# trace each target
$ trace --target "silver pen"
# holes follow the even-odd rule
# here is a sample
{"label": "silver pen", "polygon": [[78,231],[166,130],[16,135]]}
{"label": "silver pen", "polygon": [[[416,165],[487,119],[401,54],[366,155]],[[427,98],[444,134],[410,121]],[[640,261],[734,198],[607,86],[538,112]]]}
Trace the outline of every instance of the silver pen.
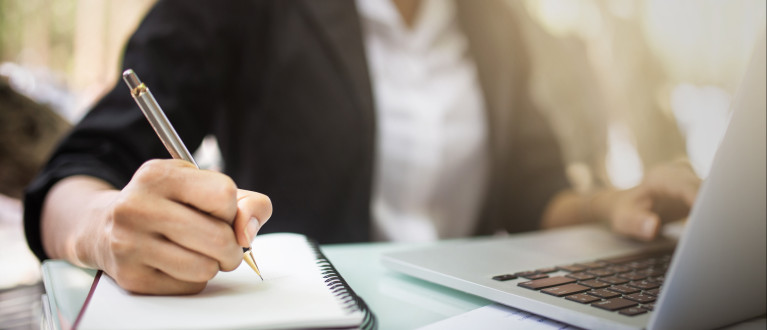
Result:
{"label": "silver pen", "polygon": [[[174,159],[181,159],[192,163],[195,167],[199,167],[169,121],[147,86],[141,81],[132,69],[128,69],[123,72],[123,79],[130,89],[132,96],[158,136],[168,151]],[[243,258],[248,265],[255,271],[263,281],[263,278],[253,256],[252,247],[243,248]]]}

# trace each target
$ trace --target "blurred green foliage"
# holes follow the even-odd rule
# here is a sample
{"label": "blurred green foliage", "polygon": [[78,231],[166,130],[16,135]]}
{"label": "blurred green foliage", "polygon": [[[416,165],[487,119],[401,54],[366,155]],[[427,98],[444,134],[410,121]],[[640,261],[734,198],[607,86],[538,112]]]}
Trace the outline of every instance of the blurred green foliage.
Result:
{"label": "blurred green foliage", "polygon": [[66,71],[71,64],[71,59],[76,21],[76,8],[79,1],[73,0],[0,0],[0,62],[8,61],[17,62],[29,62],[34,65],[43,65],[59,70]]}

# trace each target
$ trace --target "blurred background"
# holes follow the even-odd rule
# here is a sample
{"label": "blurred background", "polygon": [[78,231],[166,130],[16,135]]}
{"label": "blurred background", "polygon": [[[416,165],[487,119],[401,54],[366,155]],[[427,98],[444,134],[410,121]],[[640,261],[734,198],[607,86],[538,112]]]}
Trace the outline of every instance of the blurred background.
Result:
{"label": "blurred background", "polygon": [[[577,189],[586,190],[598,184],[626,188],[637,185],[646,169],[658,163],[687,158],[701,177],[706,177],[715,150],[726,126],[730,102],[747,64],[756,38],[764,38],[766,8],[764,0],[507,0],[508,7],[519,19],[531,51],[532,67],[531,91],[535,101],[550,119],[561,140],[570,178]],[[8,303],[20,290],[39,291],[39,264],[27,248],[23,237],[21,193],[59,138],[86,112],[90,105],[118,81],[121,52],[125,42],[155,0],[0,0],[0,328],[36,327],[36,310],[25,303]],[[205,167],[219,167],[215,140],[207,139],[196,156]]]}

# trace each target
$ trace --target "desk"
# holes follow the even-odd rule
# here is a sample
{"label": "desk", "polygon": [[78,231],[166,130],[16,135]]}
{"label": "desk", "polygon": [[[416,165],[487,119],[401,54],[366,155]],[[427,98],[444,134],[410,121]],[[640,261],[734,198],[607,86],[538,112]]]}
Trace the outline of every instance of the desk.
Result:
{"label": "desk", "polygon": [[[380,256],[385,253],[425,246],[438,243],[361,243],[357,244],[322,245],[323,252],[358,295],[362,297],[377,316],[380,329],[414,329],[491,304],[489,300],[455,290],[398,273],[383,267],[380,262]],[[750,330],[765,329],[767,325],[767,318],[764,315],[723,328],[730,330]],[[675,227],[667,230],[682,230]]]}
{"label": "desk", "polygon": [[[380,329],[413,329],[473,310],[491,303],[491,301],[388,270],[380,264],[380,256],[384,253],[424,246],[428,244],[388,243],[362,243],[358,244],[322,245],[322,250],[357,294],[363,298],[377,316]],[[54,270],[58,277],[52,278],[44,275],[44,281],[56,281],[55,286],[67,293],[62,296],[56,296],[56,306],[50,306],[51,314],[44,318],[42,328],[48,328],[47,324],[58,330],[59,319],[69,324],[76,316],[89,290],[95,271],[77,268],[64,261],[58,260],[49,260],[44,263],[47,270]],[[730,327],[730,329],[764,329],[767,323],[767,319],[762,316]],[[43,309],[47,300],[44,299]]]}
{"label": "desk", "polygon": [[[490,304],[488,300],[397,273],[383,267],[379,262],[381,254],[426,245],[424,244],[392,243],[362,243],[358,244],[343,244],[322,246],[322,250],[357,294],[361,296],[377,316],[380,329],[413,329]],[[54,297],[56,306],[50,306],[51,314],[42,321],[58,329],[58,323],[71,323],[75,318],[89,290],[95,271],[80,269],[62,260],[45,261],[44,281],[56,281],[55,286],[62,289],[67,295]],[[53,270],[57,274],[56,278],[46,277],[46,272]]]}

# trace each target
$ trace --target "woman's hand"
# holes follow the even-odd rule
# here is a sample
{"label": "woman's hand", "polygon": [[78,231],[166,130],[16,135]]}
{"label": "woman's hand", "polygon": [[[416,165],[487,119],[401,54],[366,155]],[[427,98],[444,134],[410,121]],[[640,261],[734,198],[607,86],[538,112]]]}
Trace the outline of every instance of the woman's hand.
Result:
{"label": "woman's hand", "polygon": [[628,190],[616,192],[612,199],[611,204],[608,208],[607,218],[613,230],[618,233],[646,241],[654,239],[658,234],[663,223],[683,218],[688,214],[695,200],[701,181],[687,163],[676,162],[656,167],[649,171],[640,185]]}
{"label": "woman's hand", "polygon": [[[44,246],[51,257],[64,257],[80,265],[103,269],[123,288],[132,292],[148,294],[187,294],[200,292],[219,270],[230,271],[238,267],[242,260],[242,247],[247,247],[258,230],[271,217],[271,203],[267,196],[253,192],[239,189],[229,177],[221,173],[199,170],[187,162],[176,160],[153,160],[145,163],[134,175],[131,181],[119,192],[101,180],[85,177],[73,177],[60,181],[50,192],[44,208],[43,218]],[[78,217],[80,221],[67,221],[73,228],[62,231],[61,215]],[[69,203],[80,203],[82,210],[70,212],[73,205]]]}
{"label": "woman's hand", "polygon": [[616,233],[645,241],[653,240],[658,234],[664,222],[681,219],[687,215],[696,197],[701,181],[695,174],[688,163],[676,162],[656,167],[647,173],[644,180],[635,188],[620,191],[609,189],[604,189],[588,194],[580,194],[570,190],[563,191],[554,197],[547,207],[542,220],[542,227],[547,228],[591,222],[607,222]]}

